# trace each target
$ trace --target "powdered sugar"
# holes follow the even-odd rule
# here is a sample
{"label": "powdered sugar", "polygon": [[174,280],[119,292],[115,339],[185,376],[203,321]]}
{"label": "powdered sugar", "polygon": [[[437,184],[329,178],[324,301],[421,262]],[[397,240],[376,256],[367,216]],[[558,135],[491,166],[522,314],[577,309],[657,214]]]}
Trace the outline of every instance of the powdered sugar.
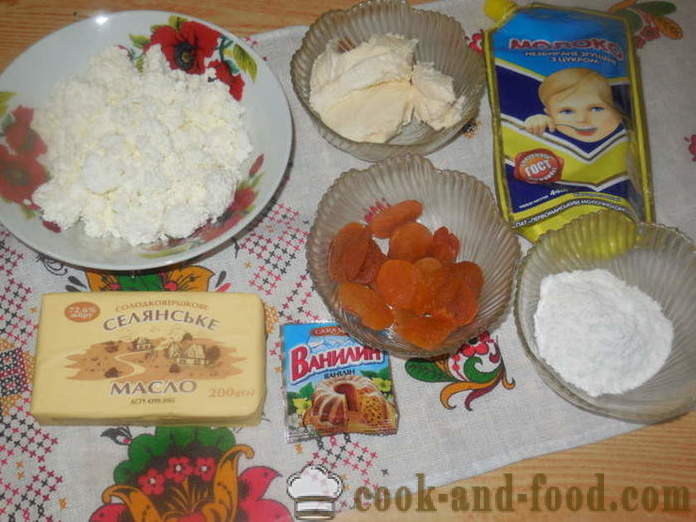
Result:
{"label": "powdered sugar", "polygon": [[206,75],[194,75],[170,68],[159,47],[155,44],[146,54],[141,74],[122,49],[111,47],[94,57],[86,73],[59,83],[48,106],[36,112],[34,126],[46,143],[49,152],[41,159],[52,178],[34,192],[33,201],[42,208],[43,218],[65,229],[82,220],[86,234],[96,237],[114,236],[122,238],[134,245],[168,237],[185,237],[209,220],[217,218],[230,203],[238,180],[240,167],[252,149],[244,125],[244,109],[229,94],[227,86],[220,82],[209,82]]}
{"label": "powdered sugar", "polygon": [[604,393],[621,393],[641,385],[655,374],[664,363],[670,353],[673,336],[672,322],[664,316],[659,304],[636,287],[630,286],[607,271],[599,270],[566,272],[545,277],[541,284],[539,304],[534,319],[539,355],[567,381],[595,397]]}

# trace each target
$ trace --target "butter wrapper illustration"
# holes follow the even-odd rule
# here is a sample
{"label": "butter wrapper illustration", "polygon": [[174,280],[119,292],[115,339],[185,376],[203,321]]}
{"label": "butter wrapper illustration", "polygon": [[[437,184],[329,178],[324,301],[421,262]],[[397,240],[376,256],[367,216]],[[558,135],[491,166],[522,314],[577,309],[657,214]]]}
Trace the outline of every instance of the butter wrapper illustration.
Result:
{"label": "butter wrapper illustration", "polygon": [[282,326],[283,354],[283,376],[286,408],[287,430],[287,441],[294,442],[339,433],[394,434],[397,430],[398,410],[395,402],[389,357],[387,353],[363,345],[353,339],[335,323],[311,323],[307,324],[287,324]]}
{"label": "butter wrapper illustration", "polygon": [[96,293],[56,293],[43,295],[37,345],[37,354],[31,412],[41,424],[252,425],[260,421],[265,394],[265,328],[263,304],[257,296],[250,294],[191,292],[100,292]]}
{"label": "butter wrapper illustration", "polygon": [[620,212],[640,221],[653,221],[653,204],[646,133],[639,75],[632,37],[624,19],[610,14],[583,9],[570,9],[538,4],[522,7],[504,0],[493,0],[486,3],[487,13],[503,18],[495,27],[484,34],[489,92],[493,118],[496,189],[501,212],[517,231],[533,242],[547,231],[559,228],[579,216],[604,209]]}

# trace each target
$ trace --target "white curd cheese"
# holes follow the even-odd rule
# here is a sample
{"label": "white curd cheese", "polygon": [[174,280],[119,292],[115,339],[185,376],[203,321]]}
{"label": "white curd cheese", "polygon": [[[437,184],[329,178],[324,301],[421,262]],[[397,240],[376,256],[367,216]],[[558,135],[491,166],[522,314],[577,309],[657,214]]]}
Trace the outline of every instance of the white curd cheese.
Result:
{"label": "white curd cheese", "polygon": [[46,143],[48,151],[41,160],[49,172],[50,180],[36,189],[31,199],[42,208],[44,219],[66,229],[81,221],[87,234],[94,237],[114,236],[135,245],[166,238],[186,237],[209,220],[219,217],[229,204],[240,176],[240,167],[252,150],[245,127],[243,107],[230,96],[227,86],[218,81],[209,82],[207,75],[194,75],[170,68],[158,44],[146,52],[142,72],[138,71],[123,50],[113,46],[92,59],[86,72],[59,83],[46,107],[35,113],[34,127]]}

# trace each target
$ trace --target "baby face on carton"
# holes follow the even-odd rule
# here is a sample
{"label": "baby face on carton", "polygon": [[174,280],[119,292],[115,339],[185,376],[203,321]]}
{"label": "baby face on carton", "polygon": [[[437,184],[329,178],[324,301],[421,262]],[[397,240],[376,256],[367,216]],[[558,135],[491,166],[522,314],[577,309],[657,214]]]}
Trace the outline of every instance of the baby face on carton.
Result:
{"label": "baby face on carton", "polygon": [[569,68],[557,72],[546,78],[539,88],[539,97],[544,105],[545,115],[531,116],[525,124],[530,131],[539,135],[548,127],[552,132],[556,130],[572,138],[585,142],[593,142],[601,140],[611,134],[621,122],[621,113],[613,106],[611,88],[606,78],[593,70],[582,68]]}

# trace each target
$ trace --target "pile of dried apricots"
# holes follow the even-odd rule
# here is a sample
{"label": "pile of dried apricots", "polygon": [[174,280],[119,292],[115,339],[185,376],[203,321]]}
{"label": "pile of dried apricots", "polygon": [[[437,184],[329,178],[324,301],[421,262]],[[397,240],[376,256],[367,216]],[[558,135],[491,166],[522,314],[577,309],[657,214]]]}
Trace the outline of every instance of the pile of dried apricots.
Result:
{"label": "pile of dried apricots", "polygon": [[[432,232],[425,226],[416,221],[424,208],[418,200],[406,200],[384,209],[375,215],[367,225],[356,222],[347,223],[334,237],[330,246],[328,264],[330,277],[339,284],[337,297],[344,308],[360,317],[362,323],[369,328],[380,330],[393,326],[397,334],[414,345],[429,350],[437,348],[454,329],[472,322],[479,310],[478,300],[485,280],[478,264],[467,261],[456,262],[460,247],[460,240],[444,226]],[[374,238],[388,239],[388,252],[384,254]]]}

